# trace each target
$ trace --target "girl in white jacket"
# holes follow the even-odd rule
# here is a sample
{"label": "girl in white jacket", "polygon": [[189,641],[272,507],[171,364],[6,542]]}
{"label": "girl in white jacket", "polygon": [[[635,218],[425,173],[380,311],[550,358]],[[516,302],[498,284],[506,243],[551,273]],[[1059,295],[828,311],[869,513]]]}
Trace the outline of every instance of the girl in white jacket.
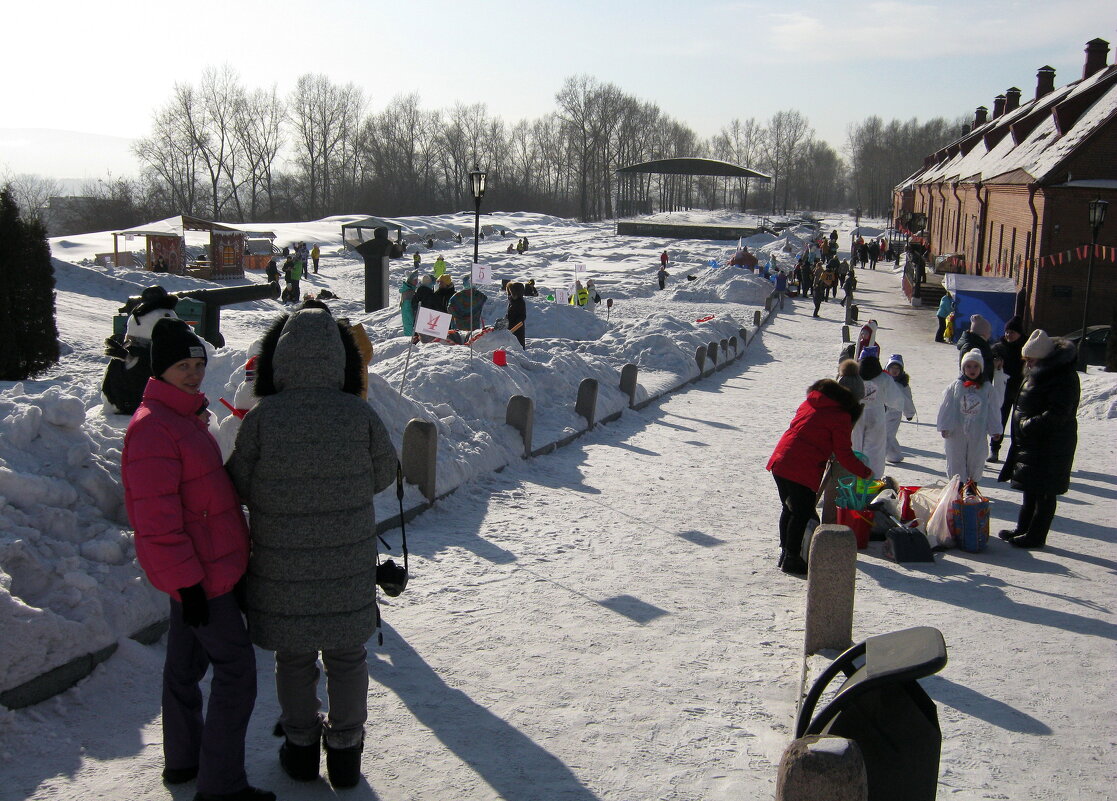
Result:
{"label": "girl in white jacket", "polygon": [[963,483],[971,480],[976,483],[982,477],[985,460],[989,452],[988,437],[1000,431],[1000,404],[997,391],[992,384],[984,382],[984,361],[980,352],[976,348],[966,353],[962,360],[962,375],[948,386],[944,392],[937,419],[937,427],[945,441],[948,478],[958,474]]}
{"label": "girl in white jacket", "polygon": [[910,376],[905,372],[902,354],[893,354],[885,367],[886,371],[892,378],[900,392],[903,400],[902,408],[888,407],[886,411],[887,441],[887,462],[892,463],[899,463],[903,461],[903,453],[898,441],[898,430],[903,416],[910,421],[916,413],[910,386]]}
{"label": "girl in white jacket", "polygon": [[873,345],[862,349],[860,361],[860,376],[864,383],[864,412],[854,428],[852,437],[853,448],[865,454],[867,462],[876,477],[884,475],[887,445],[887,433],[886,414],[888,408],[903,409],[903,397],[893,378],[882,370],[877,346]]}

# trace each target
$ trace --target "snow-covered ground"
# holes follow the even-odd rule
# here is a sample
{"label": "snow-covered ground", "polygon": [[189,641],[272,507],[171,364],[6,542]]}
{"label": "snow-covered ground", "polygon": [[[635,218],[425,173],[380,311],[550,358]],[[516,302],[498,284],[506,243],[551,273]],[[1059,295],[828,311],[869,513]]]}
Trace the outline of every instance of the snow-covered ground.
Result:
{"label": "snow-covered ground", "polygon": [[[421,416],[439,427],[438,491],[460,488],[408,525],[413,577],[404,596],[384,602],[385,643],[370,656],[370,722],[364,782],[353,798],[704,799],[772,797],[779,754],[790,739],[802,652],[803,583],[774,569],[777,496],[763,466],[809,383],[834,372],[842,309],[832,303],[814,320],[805,301],[792,301],[730,366],[545,456],[522,462],[518,437],[503,423],[507,397],[522,393],[536,400],[536,446],[584,428],[572,405],[581,378],[600,379],[599,417],[626,407],[616,382],[623,363],[639,365],[642,398],[696,377],[695,348],[747,328],[771,287],[743,269],[706,266],[727,256],[730,244],[616,237],[610,225],[587,225],[531,214],[492,214],[480,254],[498,278],[535,278],[544,297],[529,301],[526,354],[506,332],[489,333],[473,348],[423,344],[412,351],[404,393],[398,393],[409,351],[394,310],[363,314],[363,265],[342,249],[339,218],[304,224],[259,226],[278,233],[277,243],[318,242],[323,248],[322,271],[303,282],[303,290],[331,289],[335,314],[365,324],[376,347],[369,396],[399,443],[406,420]],[[51,375],[0,389],[0,692],[116,641],[119,649],[76,688],[36,706],[0,715],[0,799],[79,799],[162,798],[159,702],[162,644],[142,646],[126,636],[165,615],[165,598],[147,586],[135,564],[119,483],[119,451],[126,419],[103,414],[97,394],[111,318],[124,299],[152,282],[151,273],[95,267],[86,260],[112,247],[106,234],[54,240],[59,327],[67,355]],[[1109,798],[1117,772],[1110,704],[1115,664],[1113,516],[1117,509],[1117,377],[1096,372],[1084,379],[1077,468],[1045,551],[1017,552],[997,540],[980,556],[951,551],[918,568],[884,561],[876,544],[860,554],[855,639],[923,623],[943,630],[951,664],[924,684],[938,705],[944,735],[940,795],[956,798]],[[905,306],[894,274],[883,270],[859,274],[860,312],[878,318],[883,353],[904,353],[920,416],[900,430],[909,458],[890,471],[906,485],[940,479],[945,461],[932,423],[940,392],[956,372],[956,350],[932,341],[933,312]],[[226,347],[212,355],[205,390],[217,411],[239,384],[246,350],[281,307],[262,300],[222,310]],[[249,736],[249,777],[285,798],[332,798],[328,785],[294,785],[279,769],[270,728],[277,714],[268,653],[260,652],[260,695]],[[578,263],[614,306],[592,312],[547,303],[546,294],[572,281]],[[1014,520],[1019,497],[988,473],[985,489],[994,502],[994,531]],[[472,229],[472,213],[401,221],[406,233]],[[456,279],[468,270],[473,242],[436,241]],[[672,258],[668,291],[655,291],[658,253],[666,247]],[[785,265],[793,259],[778,240],[762,247]],[[488,356],[494,347],[508,348],[508,366],[498,368]],[[532,246],[523,256],[504,251],[524,234]],[[393,492],[377,497],[378,515],[392,514]],[[412,266],[405,258],[392,264],[393,286]],[[163,276],[170,291],[205,283]],[[504,314],[496,286],[485,319]],[[734,224],[731,215],[709,214],[689,221]],[[853,221],[831,218],[844,236]],[[436,254],[422,248],[425,269]],[[190,785],[169,795],[190,798]]]}

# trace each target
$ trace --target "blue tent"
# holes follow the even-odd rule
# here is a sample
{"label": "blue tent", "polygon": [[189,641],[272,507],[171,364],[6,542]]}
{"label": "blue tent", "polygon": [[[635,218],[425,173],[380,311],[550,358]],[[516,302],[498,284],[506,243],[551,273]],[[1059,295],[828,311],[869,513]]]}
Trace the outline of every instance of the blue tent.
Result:
{"label": "blue tent", "polygon": [[990,322],[992,329],[990,343],[1003,336],[1005,323],[1015,314],[1017,288],[1013,278],[979,276],[964,274],[946,274],[942,285],[953,298],[955,305],[955,338],[968,329],[970,317],[978,312]]}

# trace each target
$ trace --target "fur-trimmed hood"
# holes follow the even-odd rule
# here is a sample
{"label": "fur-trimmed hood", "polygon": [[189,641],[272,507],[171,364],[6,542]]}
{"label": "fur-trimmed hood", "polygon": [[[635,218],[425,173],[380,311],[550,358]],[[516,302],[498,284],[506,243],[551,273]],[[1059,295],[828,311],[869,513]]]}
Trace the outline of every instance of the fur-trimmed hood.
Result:
{"label": "fur-trimmed hood", "polygon": [[1049,373],[1062,371],[1068,365],[1074,366],[1077,362],[1077,348],[1070,340],[1057,337],[1051,339],[1054,347],[1051,353],[1042,359],[1037,361],[1031,368],[1026,371],[1026,375],[1034,380],[1045,380]]}
{"label": "fur-trimmed hood", "polygon": [[808,391],[808,396],[813,392],[817,392],[836,403],[843,409],[848,412],[854,425],[859,419],[864,408],[859,399],[854,396],[853,392],[832,379],[821,379],[811,386]]}
{"label": "fur-trimmed hood", "polygon": [[[316,309],[302,309],[290,314],[283,314],[274,321],[262,338],[254,390],[257,397],[267,397],[292,386],[323,385],[336,386],[348,394],[361,395],[363,365],[359,351],[347,326],[334,320],[327,311]],[[306,347],[279,347],[285,333],[296,336]],[[315,319],[294,320],[304,315],[313,315]],[[336,340],[331,333],[337,331]],[[277,354],[279,367],[277,379]]]}

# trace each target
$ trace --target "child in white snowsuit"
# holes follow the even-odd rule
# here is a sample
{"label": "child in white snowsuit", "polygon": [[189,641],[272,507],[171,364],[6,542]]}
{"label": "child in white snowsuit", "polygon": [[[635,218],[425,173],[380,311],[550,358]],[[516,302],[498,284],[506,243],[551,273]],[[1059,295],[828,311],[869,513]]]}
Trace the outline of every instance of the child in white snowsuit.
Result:
{"label": "child in white snowsuit", "polygon": [[910,376],[905,372],[902,354],[893,354],[886,366],[886,372],[890,375],[900,391],[903,402],[903,408],[888,407],[886,411],[887,443],[886,455],[888,463],[899,463],[903,461],[903,453],[898,441],[898,431],[902,416],[911,421],[916,412],[910,386]]}
{"label": "child in white snowsuit", "polygon": [[962,360],[962,374],[945,389],[939,411],[936,426],[944,438],[947,463],[947,478],[958,475],[963,482],[981,480],[985,460],[989,452],[988,437],[1001,431],[999,394],[991,383],[984,379],[984,360],[979,350],[975,348],[965,354]]}
{"label": "child in white snowsuit", "polygon": [[874,476],[883,476],[885,469],[887,443],[886,408],[903,409],[903,399],[898,387],[892,377],[884,372],[880,363],[878,346],[872,345],[862,350],[860,361],[860,376],[864,383],[864,411],[853,430],[852,439],[854,449],[864,454]]}

